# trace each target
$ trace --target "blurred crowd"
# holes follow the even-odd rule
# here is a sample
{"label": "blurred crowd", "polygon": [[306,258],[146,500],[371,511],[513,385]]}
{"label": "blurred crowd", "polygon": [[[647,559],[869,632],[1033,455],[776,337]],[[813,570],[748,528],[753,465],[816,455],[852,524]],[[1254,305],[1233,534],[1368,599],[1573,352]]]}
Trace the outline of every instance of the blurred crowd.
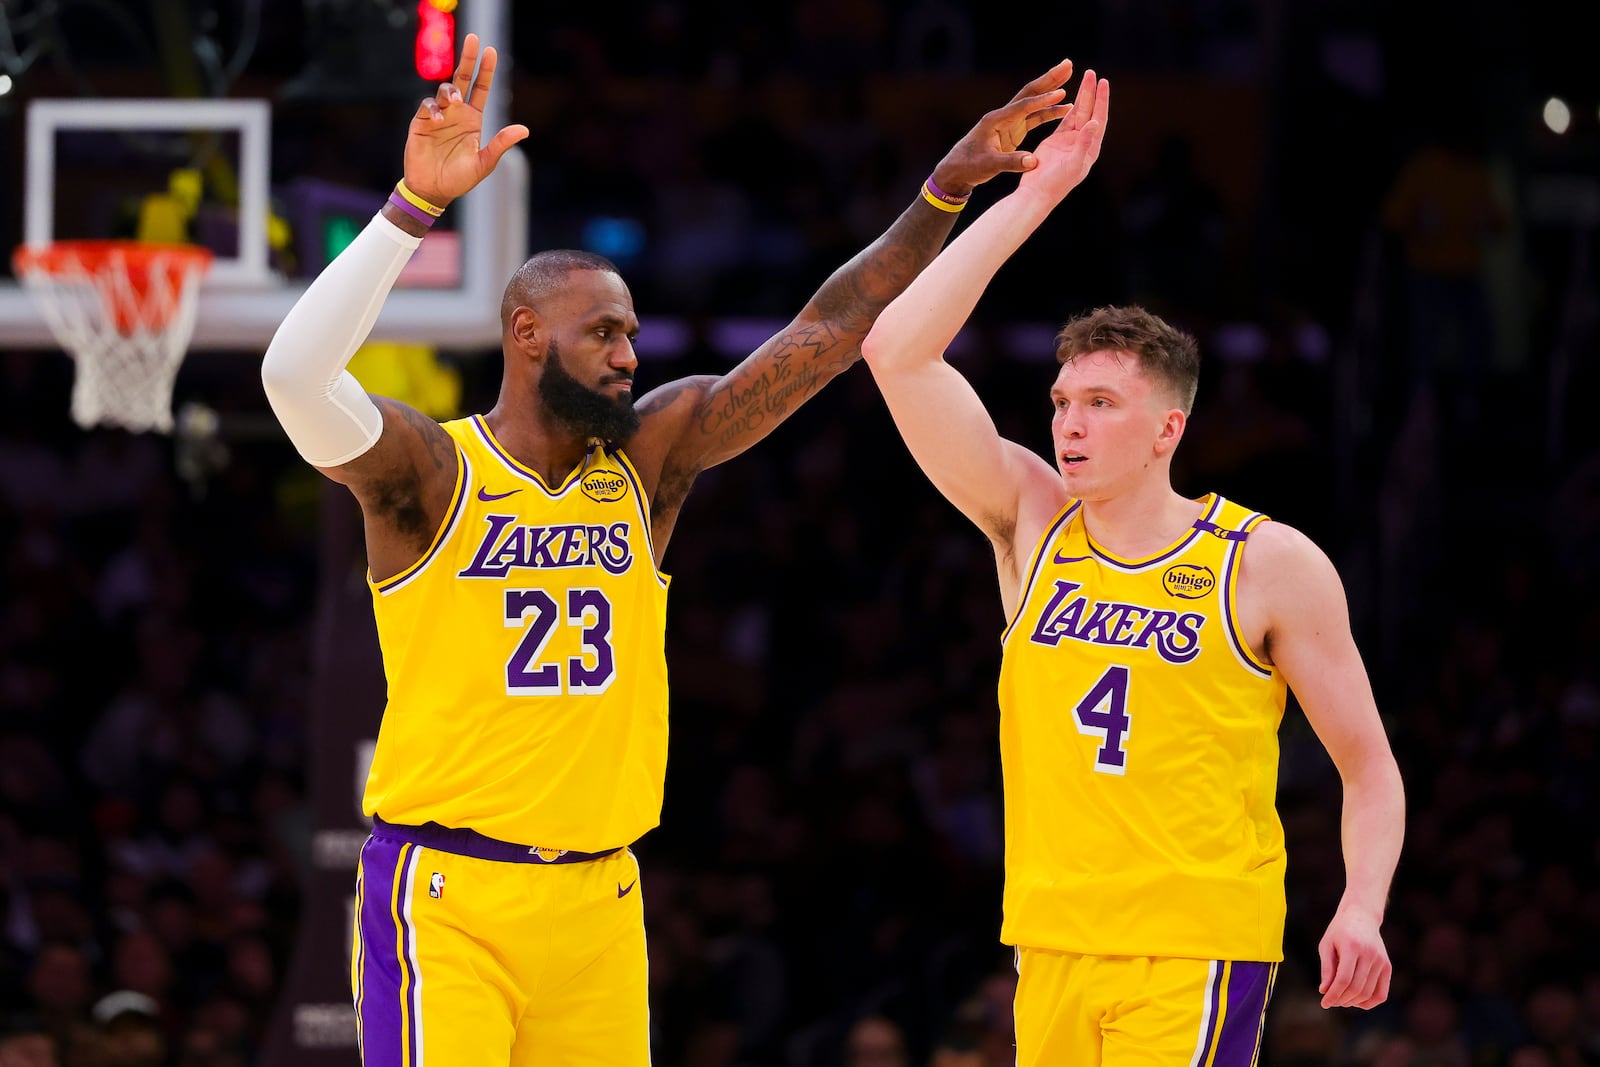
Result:
{"label": "blurred crowd", "polygon": [[[1528,209],[1527,181],[1549,150],[1497,125],[1386,113],[1364,158],[1341,160],[1341,198],[1310,182],[1337,150],[1302,129],[1315,113],[1327,138],[1378,114],[1403,65],[1375,63],[1356,32],[1299,46],[1323,60],[1278,76],[1283,99],[1249,118],[1276,139],[1261,196],[1241,197],[1228,153],[1183,125],[1136,131],[1138,73],[1252,83],[1287,61],[1266,49],[1255,4],[1092,4],[1082,25],[1052,14],[1040,70],[1067,48],[1130,85],[1102,167],[1000,276],[958,358],[1009,438],[1047,448],[1049,352],[1007,325],[1055,321],[1095,303],[1138,299],[1199,334],[1205,361],[1198,404],[1174,472],[1184,492],[1219,491],[1308,531],[1338,562],[1409,796],[1408,836],[1384,931],[1396,971],[1390,1003],[1368,1014],[1319,1008],[1317,943],[1342,890],[1337,775],[1293,704],[1283,726],[1279,807],[1289,838],[1289,932],[1260,1062],[1271,1067],[1572,1067],[1600,1064],[1600,801],[1592,782],[1600,731],[1600,455],[1572,416],[1593,372],[1595,321],[1582,233]],[[1011,951],[998,944],[1002,843],[995,690],[1002,620],[989,548],[910,464],[865,371],[845,375],[755,451],[701,476],[670,547],[673,728],[663,825],[639,843],[650,947],[655,1061],[665,1067],[999,1067],[1011,1063]],[[306,778],[318,480],[280,439],[230,442],[228,464],[183,478],[170,440],[72,428],[67,417],[71,364],[52,352],[0,352],[0,1067],[245,1067],[258,1063],[293,945],[311,854]],[[889,221],[960,130],[1015,89],[1017,58],[967,4],[838,1],[794,8],[659,3],[614,41],[573,19],[517,26],[518,114],[535,129],[533,246],[601,244],[622,263],[643,314],[783,316]],[[234,413],[263,411],[251,355],[196,356],[178,386]],[[680,373],[725,369],[728,355],[699,342],[638,372],[642,390]],[[458,354],[471,411],[488,405],[499,373],[495,355]],[[319,171],[337,152],[289,144],[280,166]],[[960,104],[904,112],[931,85]],[[890,71],[915,89],[898,92],[865,72]],[[1113,163],[1123,133],[1147,151]]]}

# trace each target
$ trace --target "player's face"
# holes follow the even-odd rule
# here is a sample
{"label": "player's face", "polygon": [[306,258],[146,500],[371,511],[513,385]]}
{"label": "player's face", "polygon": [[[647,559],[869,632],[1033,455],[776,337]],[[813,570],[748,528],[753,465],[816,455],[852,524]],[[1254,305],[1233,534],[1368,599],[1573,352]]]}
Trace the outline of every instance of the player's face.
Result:
{"label": "player's face", "polygon": [[630,294],[619,276],[605,271],[573,271],[564,292],[551,306],[552,318],[560,324],[553,329],[538,384],[538,395],[548,411],[578,432],[609,441],[625,441],[638,429],[639,419],[633,407],[633,377],[638,363],[632,343],[639,330]]}
{"label": "player's face", "polygon": [[1074,497],[1087,500],[1106,499],[1122,494],[1157,467],[1157,460],[1171,449],[1162,445],[1162,436],[1172,408],[1163,390],[1143,372],[1137,355],[1125,352],[1095,352],[1083,355],[1062,366],[1050,393],[1054,411],[1052,430],[1055,459],[1067,488]]}

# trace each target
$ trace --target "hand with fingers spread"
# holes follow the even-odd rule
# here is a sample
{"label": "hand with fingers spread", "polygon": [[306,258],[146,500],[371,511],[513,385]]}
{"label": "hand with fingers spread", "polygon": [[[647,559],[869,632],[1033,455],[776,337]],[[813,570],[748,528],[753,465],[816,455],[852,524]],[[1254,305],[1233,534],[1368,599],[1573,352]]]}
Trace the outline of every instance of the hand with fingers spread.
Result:
{"label": "hand with fingers spread", "polygon": [[1382,1003],[1388,998],[1392,968],[1379,928],[1379,920],[1369,913],[1354,907],[1341,905],[1319,945],[1321,971],[1318,989],[1323,1007],[1354,1007],[1369,1009]]}
{"label": "hand with fingers spread", "polygon": [[1019,148],[1027,134],[1042,124],[1066,116],[1072,108],[1061,103],[1067,93],[1063,85],[1071,78],[1072,62],[1064,60],[1044,74],[1025,85],[1006,105],[988,113],[955,145],[933,171],[933,181],[940,189],[956,197],[965,197],[976,187],[1001,173],[1025,171],[1036,165],[1032,155]]}
{"label": "hand with fingers spread", "polygon": [[404,175],[407,186],[420,197],[441,208],[477,185],[491,172],[508,149],[530,135],[527,126],[512,124],[498,131],[487,144],[482,144],[483,113],[498,62],[496,48],[483,48],[481,67],[478,62],[479,40],[475,34],[468,34],[463,44],[460,61],[451,81],[442,83],[434,96],[423,99],[411,123],[404,152]]}
{"label": "hand with fingers spread", "polygon": [[1034,164],[1027,168],[1020,187],[1049,197],[1052,203],[1058,202],[1084,179],[1098,157],[1109,115],[1109,82],[1098,78],[1093,70],[1085,72],[1074,103],[1067,108],[1067,114],[1060,124],[1033,152]]}

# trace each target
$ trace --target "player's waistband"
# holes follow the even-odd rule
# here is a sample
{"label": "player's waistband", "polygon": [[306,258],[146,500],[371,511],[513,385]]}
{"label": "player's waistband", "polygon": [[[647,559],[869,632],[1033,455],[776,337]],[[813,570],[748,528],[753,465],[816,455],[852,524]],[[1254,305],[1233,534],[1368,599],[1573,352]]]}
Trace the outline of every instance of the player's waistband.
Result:
{"label": "player's waistband", "polygon": [[493,861],[538,864],[561,864],[585,862],[606,857],[621,851],[621,846],[597,852],[586,852],[526,845],[491,838],[470,829],[450,828],[431,822],[420,825],[392,824],[374,816],[372,835],[394,838],[424,847],[469,857]]}

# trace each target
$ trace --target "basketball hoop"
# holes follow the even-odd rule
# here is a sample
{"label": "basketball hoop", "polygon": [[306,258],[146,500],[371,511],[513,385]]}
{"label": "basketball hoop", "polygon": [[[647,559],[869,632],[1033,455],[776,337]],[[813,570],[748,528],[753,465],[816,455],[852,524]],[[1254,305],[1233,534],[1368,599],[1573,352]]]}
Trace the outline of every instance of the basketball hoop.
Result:
{"label": "basketball hoop", "polygon": [[210,251],[193,246],[98,240],[59,242],[17,248],[12,256],[15,273],[22,278],[56,340],[76,361],[71,413],[78,426],[115,425],[134,431],[172,431],[171,399],[176,373],[194,329],[199,280],[213,261]]}

